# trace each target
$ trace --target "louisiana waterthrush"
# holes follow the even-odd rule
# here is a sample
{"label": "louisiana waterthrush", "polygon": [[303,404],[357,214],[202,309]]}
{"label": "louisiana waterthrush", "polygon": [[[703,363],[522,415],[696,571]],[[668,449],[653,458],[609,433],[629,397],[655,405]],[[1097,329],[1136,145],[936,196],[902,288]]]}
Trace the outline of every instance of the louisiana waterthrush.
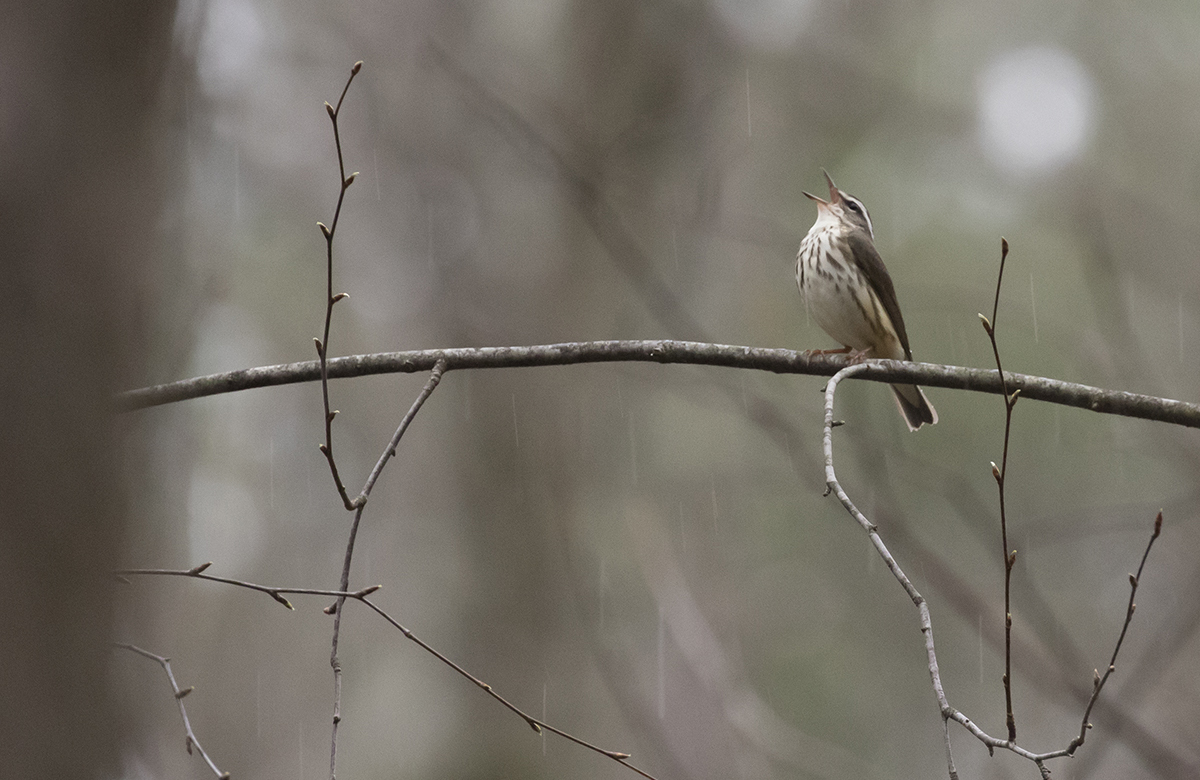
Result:
{"label": "louisiana waterthrush", "polygon": [[[829,201],[806,192],[802,194],[817,202],[818,218],[801,243],[797,258],[797,283],[808,313],[826,333],[842,345],[842,349],[818,352],[849,352],[852,359],[875,358],[912,361],[912,354],[891,278],[873,242],[873,228],[865,204],[837,188],[828,173],[823,171],[829,188]],[[917,385],[891,385],[899,407],[910,430],[915,432],[923,424],[936,424],[939,416]]]}

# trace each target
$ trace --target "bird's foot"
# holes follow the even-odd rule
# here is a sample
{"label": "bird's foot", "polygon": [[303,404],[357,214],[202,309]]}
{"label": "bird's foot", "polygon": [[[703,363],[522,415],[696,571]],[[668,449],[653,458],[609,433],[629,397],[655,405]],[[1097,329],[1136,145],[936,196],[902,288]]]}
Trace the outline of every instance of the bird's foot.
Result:
{"label": "bird's foot", "polygon": [[848,348],[844,351],[848,352],[847,359],[847,365],[855,365],[863,362],[872,357],[871,353],[872,349],[868,347],[867,349],[859,350],[852,350]]}

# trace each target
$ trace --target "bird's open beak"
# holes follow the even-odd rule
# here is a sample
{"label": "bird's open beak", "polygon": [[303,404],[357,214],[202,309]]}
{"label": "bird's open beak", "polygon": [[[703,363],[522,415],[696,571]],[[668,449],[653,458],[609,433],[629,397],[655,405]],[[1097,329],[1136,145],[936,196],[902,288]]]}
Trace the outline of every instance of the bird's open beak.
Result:
{"label": "bird's open beak", "polygon": [[830,196],[830,203],[837,203],[840,198],[839,192],[832,179],[825,169],[821,170],[828,184]]}
{"label": "bird's open beak", "polygon": [[803,195],[816,202],[820,204],[828,206],[828,202],[823,199],[808,192],[804,190]]}

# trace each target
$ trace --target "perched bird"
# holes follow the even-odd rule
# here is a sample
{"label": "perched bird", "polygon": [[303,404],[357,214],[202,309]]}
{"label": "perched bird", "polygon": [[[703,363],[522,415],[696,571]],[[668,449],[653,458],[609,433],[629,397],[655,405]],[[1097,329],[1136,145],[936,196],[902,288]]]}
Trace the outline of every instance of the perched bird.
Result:
{"label": "perched bird", "polygon": [[[801,243],[797,258],[797,283],[807,311],[826,333],[842,345],[843,349],[814,351],[818,353],[850,353],[851,359],[879,358],[912,361],[912,353],[891,278],[873,242],[873,228],[865,204],[837,188],[828,173],[823,171],[829,188],[829,201],[806,192],[802,194],[817,202],[818,218]],[[910,431],[916,431],[924,424],[937,424],[939,416],[917,385],[890,385]]]}

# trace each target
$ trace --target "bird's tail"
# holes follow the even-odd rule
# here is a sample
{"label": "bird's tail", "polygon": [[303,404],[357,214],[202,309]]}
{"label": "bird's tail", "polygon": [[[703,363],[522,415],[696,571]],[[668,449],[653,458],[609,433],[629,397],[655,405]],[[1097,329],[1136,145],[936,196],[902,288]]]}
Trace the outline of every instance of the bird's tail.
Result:
{"label": "bird's tail", "polygon": [[915,385],[891,385],[899,408],[910,431],[916,431],[924,424],[936,424],[938,420],[938,414],[921,389]]}

